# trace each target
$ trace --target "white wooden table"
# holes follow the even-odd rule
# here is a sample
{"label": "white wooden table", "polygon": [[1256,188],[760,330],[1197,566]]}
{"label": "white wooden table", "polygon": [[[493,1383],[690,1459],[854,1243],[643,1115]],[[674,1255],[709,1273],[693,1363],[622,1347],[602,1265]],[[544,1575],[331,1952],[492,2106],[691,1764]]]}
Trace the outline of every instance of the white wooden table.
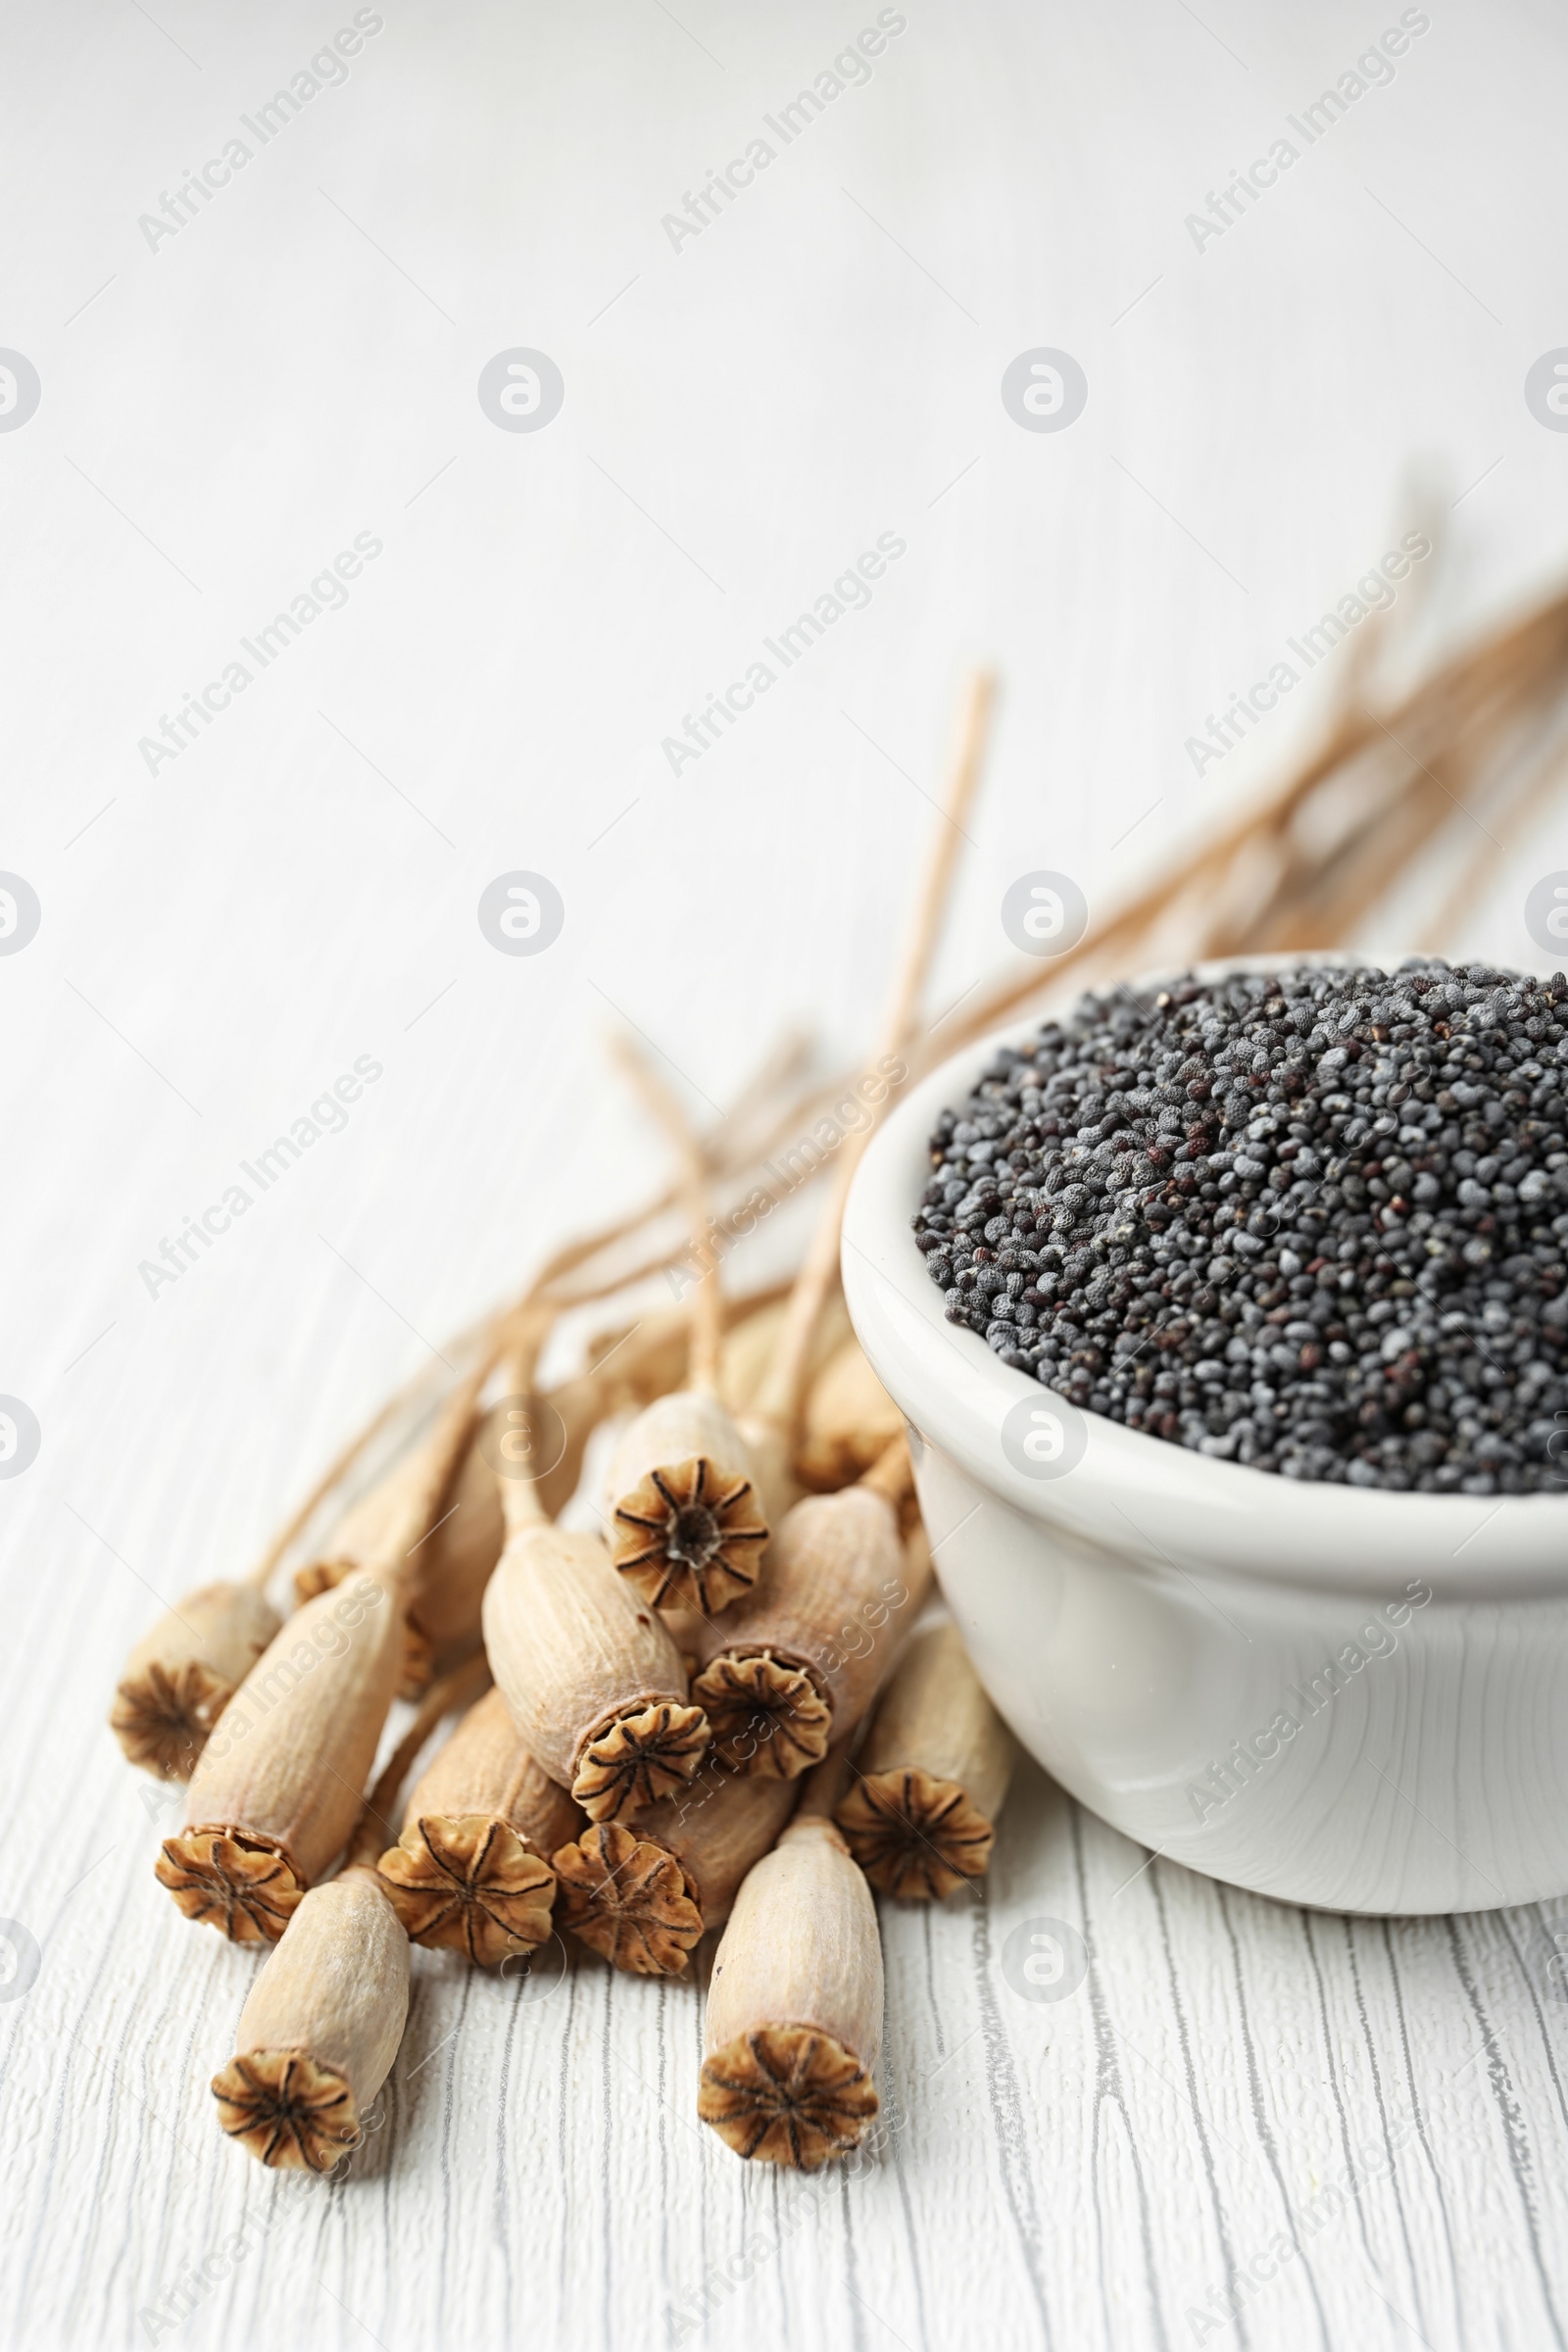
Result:
{"label": "white wooden table", "polygon": [[[122,1764],[103,1722],[119,1657],[164,1596],[245,1562],[346,1428],[550,1243],[649,1182],[649,1138],[600,1074],[595,1040],[619,1013],[656,1041],[698,1109],[722,1102],[780,1024],[809,1018],[835,1061],[862,1048],[915,858],[959,662],[988,654],[1007,682],[991,774],[933,995],[932,1017],[1004,959],[1002,889],[1046,864],[1103,897],[1288,741],[1291,707],[1200,781],[1186,744],[1395,542],[1399,468],[1429,452],[1456,549],[1450,617],[1503,606],[1557,562],[1568,443],[1526,409],[1525,370],[1567,337],[1555,266],[1563,26],[1544,10],[1434,0],[1428,27],[1217,237],[1187,225],[1400,15],[1137,0],[1111,11],[911,0],[864,74],[769,130],[879,12],[698,0],[381,8],[340,79],[275,107],[354,14],[285,1],[248,18],[190,0],[7,10],[7,278],[0,340],[38,371],[38,411],[0,439],[5,536],[1,864],[37,892],[41,927],[0,969],[7,1078],[0,1387],[38,1417],[38,1458],[0,1488],[0,1913],[21,1925],[0,2016],[3,2334],[21,2346],[1560,2346],[1568,2321],[1568,2014],[1551,1967],[1568,1907],[1414,1924],[1299,1915],[1152,1863],[1031,1773],[1016,1789],[984,1899],[887,1914],[886,2144],[874,2164],[807,2190],[740,2166],[694,2124],[700,1999],[581,1964],[519,1988],[419,1959],[411,2028],[367,2149],[335,2186],[270,2180],[217,2136],[207,2094],[255,1963],[181,1921],[151,1877],[168,1813]],[[498,955],[474,918],[485,885],[517,868],[551,877],[566,923],[547,955]],[[998,396],[1009,361],[1044,347],[1079,361],[1090,400],[1068,430],[1022,431]],[[565,401],[543,431],[498,430],[474,392],[486,362],[518,347],[550,355]],[[1081,1930],[1093,1965],[1068,1998],[1025,2000],[1002,1967],[1006,1938],[1042,1919]],[[1516,954],[1525,881],[1568,859],[1562,824],[1520,845],[1461,945]],[[382,1075],[264,1192],[240,1173],[362,1056]],[[885,534],[906,550],[789,667],[762,651]],[[662,748],[759,660],[776,676],[695,761]],[[171,1283],[138,1272],[237,1183],[252,1200]],[[760,137],[774,155],[691,237],[663,221]],[[138,225],[236,137],[251,148],[167,236]],[[235,661],[251,670],[167,759],[139,750]]]}

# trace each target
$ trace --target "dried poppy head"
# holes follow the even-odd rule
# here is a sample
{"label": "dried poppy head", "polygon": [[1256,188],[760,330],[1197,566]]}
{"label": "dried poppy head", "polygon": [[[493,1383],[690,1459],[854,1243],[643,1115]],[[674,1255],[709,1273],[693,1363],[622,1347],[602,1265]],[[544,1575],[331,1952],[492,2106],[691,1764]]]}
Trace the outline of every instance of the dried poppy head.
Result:
{"label": "dried poppy head", "polygon": [[693,1680],[692,1696],[707,1712],[715,1752],[727,1769],[787,1780],[800,1776],[826,1754],[833,1713],[813,1670],[807,1663],[770,1651],[743,1655],[719,1654]]}
{"label": "dried poppy head", "polygon": [[704,1929],[703,1917],[684,1870],[668,1849],[613,1823],[595,1826],[554,1854],[564,1922],[584,1941],[618,1968],[642,1975],[670,1976],[683,1972]]}
{"label": "dried poppy head", "polygon": [[800,1799],[801,1783],[726,1773],[710,1760],[698,1780],[637,1815],[633,1826],[600,1825],[557,1847],[553,1860],[562,1885],[562,1918],[580,1937],[620,1969],[643,1975],[681,1975],[702,1934],[724,1924],[746,1875],[775,1840]]}
{"label": "dried poppy head", "polygon": [[137,1677],[124,1679],[118,1688],[110,1721],[127,1759],[165,1779],[188,1780],[214,1722],[233,1688],[198,1659],[172,1668],[152,1661]]}
{"label": "dried poppy head", "polygon": [[284,1847],[274,1841],[220,1828],[190,1830],[165,1840],[154,1871],[159,1883],[171,1891],[182,1912],[191,1920],[216,1926],[231,1942],[277,1941],[306,1889]]}
{"label": "dried poppy head", "polygon": [[301,2052],[259,2050],[232,2058],[212,2082],[222,2131],[266,2166],[326,2174],[359,2143],[361,2132],[353,2094],[345,2076]]}
{"label": "dried poppy head", "polygon": [[861,1778],[835,1810],[835,1818],[855,1858],[873,1886],[902,1899],[941,1899],[986,1872],[995,1840],[995,1828],[960,1786],[915,1767]]}
{"label": "dried poppy head", "polygon": [[678,1788],[695,1774],[709,1745],[709,1722],[701,1706],[662,1700],[617,1714],[588,1734],[580,1749],[569,1792],[594,1822],[612,1821],[652,1804]]}
{"label": "dried poppy head", "polygon": [[379,1881],[412,1942],[460,1950],[476,1966],[490,1966],[536,1949],[549,1936],[557,1879],[551,1869],[506,1820],[477,1814],[455,1817],[421,1815],[397,1844],[383,1853],[377,1866]]}
{"label": "dried poppy head", "polygon": [[[689,1703],[687,1670],[667,1629],[616,1574],[601,1539],[524,1520],[514,1529],[485,1597],[485,1648],[512,1722],[529,1753],[596,1820],[613,1819],[654,1801],[691,1778],[707,1750],[708,1721],[701,1708]],[[508,1510],[517,1511],[519,1500],[508,1490]]]}
{"label": "dried poppy head", "polygon": [[328,2173],[362,2140],[361,2120],[385,2081],[405,2031],[411,1969],[409,1943],[377,1880],[362,1862],[353,1859],[340,1877],[305,1894],[281,1938],[253,1982],[238,2022],[235,2054],[212,2082],[221,2129],[257,2160],[270,2166]]}
{"label": "dried poppy head", "polygon": [[879,2110],[878,2095],[866,2070],[853,2052],[829,2034],[806,2026],[779,2023],[755,2029],[714,2051],[704,2061],[697,2112],[741,2156],[810,2172],[855,2147]]}
{"label": "dried poppy head", "polygon": [[215,1926],[234,1941],[277,1940],[303,1894],[342,1850],[360,1810],[361,1795],[395,1689],[403,1637],[394,1584],[367,1575],[312,1600],[291,1619],[227,1705],[217,1736],[208,1742],[189,1787],[184,1828],[164,1843],[156,1874],[189,1917]]}
{"label": "dried poppy head", "polygon": [[279,1617],[255,1585],[217,1583],[184,1595],[132,1649],[118,1687],[110,1723],[128,1760],[167,1779],[188,1780],[217,1720],[235,1690],[278,1631]]}
{"label": "dried poppy head", "polygon": [[902,1437],[861,1481],[833,1494],[805,1496],[788,1511],[772,1542],[765,1584],[717,1624],[699,1627],[695,1643],[703,1664],[691,1683],[692,1696],[708,1710],[719,1755],[731,1770],[792,1778],[820,1762],[832,1740],[853,1730],[880,1681],[892,1647],[894,1611],[912,1611],[921,1590],[899,1535],[896,1500],[909,1480],[907,1446]]}
{"label": "dried poppy head", "polygon": [[808,1782],[798,1816],[743,1880],[713,1963],[705,2022],[699,2115],[740,2155],[810,2171],[857,2145],[879,2103],[869,2073],[882,2034],[883,1967],[875,1906],[867,1885],[833,1822],[819,1808],[836,1800],[842,1773],[842,1750],[833,1751]]}
{"label": "dried poppy head", "polygon": [[856,1785],[836,1806],[835,1819],[871,1885],[904,1899],[940,1899],[987,1871],[994,1844],[996,1820],[1005,1796],[1016,1753],[1014,1741],[990,1702],[955,1624],[948,1620],[916,1635],[901,1657],[858,1754]]}
{"label": "dried poppy head", "polygon": [[614,1566],[653,1606],[688,1606],[711,1616],[756,1583],[768,1533],[752,1481],[747,1475],[727,1475],[705,1454],[655,1467],[614,1503],[612,1555]]}

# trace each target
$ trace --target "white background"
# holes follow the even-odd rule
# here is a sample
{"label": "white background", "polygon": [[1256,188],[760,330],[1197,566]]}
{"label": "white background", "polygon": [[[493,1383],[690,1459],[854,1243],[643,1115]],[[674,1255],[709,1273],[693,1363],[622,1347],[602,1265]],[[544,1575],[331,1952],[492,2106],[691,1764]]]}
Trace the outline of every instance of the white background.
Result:
{"label": "white background", "polygon": [[[866,1044],[966,660],[994,660],[1005,693],[931,1009],[1007,959],[997,906],[1019,871],[1065,868],[1101,906],[1228,792],[1248,754],[1198,782],[1184,743],[1396,541],[1412,464],[1448,514],[1450,624],[1508,609],[1556,576],[1568,445],[1526,410],[1525,369],[1568,336],[1562,290],[1564,21],[1549,5],[1432,6],[1430,28],[1245,218],[1198,251],[1185,220],[1399,18],[1392,7],[911,5],[884,54],[707,229],[674,249],[662,223],[877,14],[704,0],[380,9],[384,28],[180,233],[150,246],[138,222],[353,17],[352,9],[62,0],[6,11],[4,343],[39,370],[39,411],[0,444],[4,527],[0,863],[37,890],[42,928],[0,971],[7,1079],[0,1384],[39,1416],[39,1459],[0,1491],[6,1837],[0,1902],[44,1947],[37,1984],[0,2012],[9,2313],[28,2344],[145,2342],[135,2317],[273,2190],[217,2139],[206,2098],[252,1964],[181,1924],[150,1877],[159,1833],[102,1725],[117,1661],[156,1601],[248,1559],[345,1428],[560,1237],[653,1180],[651,1139],[604,1076],[598,1041],[622,1016],[653,1040],[695,1111],[723,1102],[783,1023],[808,1021],[836,1062]],[[1307,1920],[1155,1866],[1107,1908],[1141,1855],[1029,1778],[1014,1806],[986,1913],[889,1919],[890,2072],[907,2126],[876,2179],[837,2190],[714,2320],[713,2342],[1174,2344],[1197,2307],[1411,2096],[1430,2127],[1269,2288],[1247,2341],[1450,2344],[1563,2341],[1563,2014],[1547,2000],[1551,1918],[1390,1929]],[[298,2200],[177,2341],[674,2343],[685,2297],[767,2219],[775,2193],[691,2131],[697,2000],[586,1969],[531,2014],[432,1966],[389,2094],[391,2129],[356,2181]],[[908,552],[715,749],[672,777],[661,742],[886,531]],[[352,1115],[178,1281],[150,1296],[137,1268],[362,1054],[384,1067]],[[137,746],[363,531],[383,554],[196,742],[151,775]],[[1035,1913],[1096,1925],[1097,1990],[1046,2010],[1014,2002],[996,1971],[1005,1933]],[[567,907],[563,937],[537,959],[498,956],[474,915],[485,883],[514,867],[550,875]],[[1088,373],[1089,407],[1064,433],[1022,432],[998,396],[1004,367],[1032,346],[1066,348]],[[543,432],[500,432],[475,398],[483,363],[513,345],[553,356],[566,400]],[[1518,910],[1529,879],[1568,860],[1564,824],[1516,855],[1461,946],[1529,958]],[[1274,757],[1298,722],[1287,706],[1255,748]]]}

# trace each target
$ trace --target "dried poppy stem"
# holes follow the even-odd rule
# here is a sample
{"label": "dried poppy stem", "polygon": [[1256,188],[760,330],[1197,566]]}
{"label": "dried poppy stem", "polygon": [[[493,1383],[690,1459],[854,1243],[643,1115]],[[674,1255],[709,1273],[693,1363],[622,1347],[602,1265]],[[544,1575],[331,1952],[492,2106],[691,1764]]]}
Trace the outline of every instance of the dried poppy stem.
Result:
{"label": "dried poppy stem", "polygon": [[130,1650],[118,1686],[110,1721],[126,1758],[166,1779],[188,1779],[220,1714],[279,1629],[278,1614],[252,1584],[215,1583],[182,1596]]}
{"label": "dried poppy stem", "polygon": [[[710,1206],[709,1157],[688,1117],[671,1092],[628,1038],[617,1034],[610,1040],[610,1053],[635,1093],[667,1135],[679,1158],[681,1200],[691,1225],[691,1243],[701,1256],[704,1250]],[[690,1309],[690,1385],[707,1396],[715,1395],[723,1331],[722,1297],[716,1258],[703,1270],[694,1290]]]}
{"label": "dried poppy stem", "polygon": [[[613,1819],[657,1800],[691,1778],[708,1744],[708,1719],[689,1699],[687,1669],[667,1631],[617,1576],[600,1537],[564,1531],[547,1521],[531,1481],[503,1473],[500,1483],[509,1537],[484,1600],[484,1639],[495,1676],[521,1740],[549,1775],[571,1792],[593,1821]],[[542,1333],[536,1328],[519,1352],[511,1383],[514,1395],[529,1395]]]}
{"label": "dried poppy stem", "polygon": [[913,1623],[929,1578],[929,1556],[904,1550],[897,1507],[912,1485],[906,1444],[901,1436],[859,1482],[833,1494],[807,1496],[788,1513],[773,1541],[765,1589],[715,1626],[698,1625],[693,1637],[699,1665],[691,1695],[707,1712],[717,1756],[732,1770],[789,1779],[806,1771],[858,1724],[876,1690],[898,1640]]}
{"label": "dried poppy stem", "polygon": [[739,2155],[810,2172],[856,2146],[876,2115],[879,2103],[871,2076],[881,2037],[884,1987],[882,1954],[873,1898],[830,1813],[842,1782],[842,1758],[836,1750],[811,1778],[795,1820],[743,1882],[716,1955],[705,2021],[705,2050],[698,2113]]}
{"label": "dried poppy stem", "polygon": [[[821,1098],[822,1088],[814,1083],[782,1108],[775,1109],[771,1122],[759,1133],[753,1123],[760,1106],[770,1064],[779,1064],[787,1077],[798,1056],[798,1047],[790,1044],[781,1061],[775,1051],[715,1132],[710,1154],[715,1175],[729,1180],[753,1173],[804,1124]],[[610,1287],[624,1287],[661,1271],[668,1261],[665,1251],[646,1258],[638,1265],[622,1268],[612,1281],[601,1280],[599,1290],[583,1294],[567,1292],[558,1287],[564,1273],[581,1266],[649,1225],[681,1201],[682,1188],[677,1182],[647,1206],[640,1216],[559,1252],[536,1282],[532,1295],[564,1309]]]}
{"label": "dried poppy stem", "polygon": [[672,1137],[680,1153],[694,1249],[710,1258],[692,1293],[688,1386],[655,1401],[636,1417],[617,1446],[607,1474],[606,1494],[612,1565],[650,1605],[691,1608],[712,1616],[756,1585],[768,1534],[747,1446],[717,1395],[723,1336],[723,1314],[717,1255],[708,1250],[709,1198],[707,1162],[701,1144],[677,1102],[627,1041],[616,1039],[612,1050],[641,1097]]}
{"label": "dried poppy stem", "polygon": [[535,1949],[549,1935],[557,1881],[547,1859],[584,1826],[578,1807],[547,1774],[518,1737],[500,1690],[491,1690],[475,1704],[417,1783],[409,1800],[400,1840],[379,1856],[379,1881],[412,1941],[462,1951],[474,1965],[489,1966]]}
{"label": "dried poppy stem", "polygon": [[[1425,745],[1425,755],[1495,723],[1498,711],[1511,716],[1558,697],[1568,649],[1568,596],[1558,595],[1446,661],[1378,713],[1342,705],[1311,754],[1253,803],[1168,861],[1142,890],[1063,955],[995,986],[949,1030],[945,1051],[956,1050],[1003,1024],[1048,991],[1054,995],[1085,964],[1121,971],[1148,959],[1150,942],[1172,899],[1196,886],[1204,907],[1198,929],[1163,958],[1176,962],[1213,956],[1342,941],[1434,830],[1430,823],[1402,834],[1391,858],[1382,825],[1356,835],[1329,899],[1307,920],[1298,896],[1316,883],[1321,859],[1309,850],[1293,852],[1291,875],[1261,911],[1253,899],[1245,937],[1207,920],[1217,882],[1251,842],[1282,838],[1298,816],[1321,805],[1371,748]],[[1451,814],[1455,802],[1446,795],[1439,812]]]}
{"label": "dried poppy stem", "polygon": [[834,1814],[855,1858],[874,1888],[906,1899],[941,1898],[985,1873],[992,1853],[996,1821],[1015,1764],[1016,1746],[980,1684],[956,1627],[950,1621],[914,1636],[892,1676],[856,1762],[854,1784]]}
{"label": "dried poppy stem", "polygon": [[[909,1041],[938,941],[967,814],[981,776],[995,688],[993,676],[977,670],[968,680],[939,825],[929,849],[910,926],[884,1011],[878,1044],[879,1067],[895,1060]],[[793,1289],[775,1355],[751,1416],[742,1421],[742,1432],[754,1452],[762,1491],[777,1455],[792,1456],[813,1334],[837,1275],[843,1215],[850,1186],[878,1120],[873,1110],[864,1128],[847,1137],[839,1149],[830,1187]]]}
{"label": "dried poppy stem", "polygon": [[776,1779],[738,1778],[710,1764],[688,1789],[640,1813],[632,1825],[598,1824],[554,1853],[562,1919],[580,1938],[621,1970],[654,1977],[679,1975],[702,1935],[727,1919],[740,1884],[757,1859],[768,1850],[798,1802],[800,1784]]}
{"label": "dried poppy stem", "polygon": [[481,1661],[435,1685],[365,1806],[342,1876],[304,1894],[243,2005],[235,2055],[212,2081],[221,2130],[262,2164],[327,2174],[360,2142],[362,2118],[390,2071],[406,2025],[410,1979],[409,1941],[368,1860],[379,1841],[380,1815],[394,1807],[403,1778],[435,1724],[483,1671]]}
{"label": "dried poppy stem", "polygon": [[[429,1383],[428,1367],[400,1387],[345,1444],[247,1575],[246,1582],[264,1588],[319,1507],[387,1424]],[[448,1343],[447,1353],[456,1357],[486,1338],[498,1318],[491,1316],[470,1327]]]}
{"label": "dried poppy stem", "polygon": [[427,1522],[432,1497],[440,1494],[469,1428],[484,1369],[481,1365],[449,1402],[409,1476],[402,1523],[389,1522],[383,1551],[340,1587],[322,1592],[296,1613],[246,1677],[203,1751],[189,1785],[184,1831],[164,1842],[156,1873],[187,1916],[213,1925],[235,1941],[277,1940],[304,1892],[341,1850],[360,1811],[361,1796],[403,1668],[407,1545]]}

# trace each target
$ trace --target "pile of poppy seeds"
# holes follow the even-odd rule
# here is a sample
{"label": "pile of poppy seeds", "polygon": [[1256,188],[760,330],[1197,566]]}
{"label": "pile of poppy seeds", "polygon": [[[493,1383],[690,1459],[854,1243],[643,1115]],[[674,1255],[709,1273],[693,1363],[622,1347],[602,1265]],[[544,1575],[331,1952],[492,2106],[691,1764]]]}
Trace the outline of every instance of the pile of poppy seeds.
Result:
{"label": "pile of poppy seeds", "polygon": [[951,1320],[980,1332],[1000,1356],[1087,1410],[1203,1453],[1295,1478],[1464,1494],[1568,1494],[1568,982],[1415,959],[1394,971],[1347,966],[1184,980],[1148,999],[1124,989],[1084,999],[1064,1023],[1047,1022],[1031,1049],[1003,1051],[959,1109],[943,1111],[930,1145],[934,1172],[912,1223]]}

